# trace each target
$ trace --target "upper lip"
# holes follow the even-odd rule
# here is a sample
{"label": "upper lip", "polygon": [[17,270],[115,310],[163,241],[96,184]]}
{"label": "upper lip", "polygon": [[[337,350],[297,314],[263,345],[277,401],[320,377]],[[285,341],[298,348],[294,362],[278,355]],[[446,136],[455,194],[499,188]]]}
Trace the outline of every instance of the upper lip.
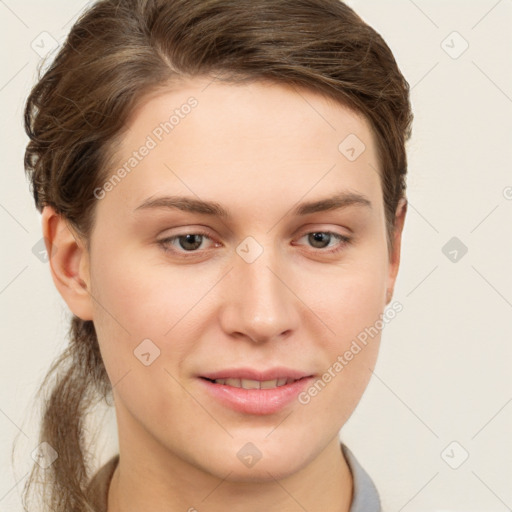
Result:
{"label": "upper lip", "polygon": [[284,378],[298,380],[305,377],[309,377],[312,375],[302,371],[284,367],[275,367],[264,370],[260,370],[248,368],[232,368],[201,374],[200,377],[212,380],[234,378],[261,381],[269,381]]}

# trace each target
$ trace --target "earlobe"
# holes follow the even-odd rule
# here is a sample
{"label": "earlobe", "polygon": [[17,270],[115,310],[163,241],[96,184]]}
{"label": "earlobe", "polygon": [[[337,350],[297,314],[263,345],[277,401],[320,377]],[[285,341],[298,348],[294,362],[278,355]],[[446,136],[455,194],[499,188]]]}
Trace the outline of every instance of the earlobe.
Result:
{"label": "earlobe", "polygon": [[401,242],[403,229],[407,210],[407,198],[402,198],[399,202],[396,211],[393,238],[393,250],[390,258],[389,267],[389,273],[386,300],[386,305],[390,303],[392,298],[396,279],[400,263]]}
{"label": "earlobe", "polygon": [[92,299],[90,293],[89,256],[84,244],[70,226],[67,220],[50,206],[45,206],[42,213],[42,228],[46,246],[52,278],[57,289],[72,312],[83,320],[92,320]]}

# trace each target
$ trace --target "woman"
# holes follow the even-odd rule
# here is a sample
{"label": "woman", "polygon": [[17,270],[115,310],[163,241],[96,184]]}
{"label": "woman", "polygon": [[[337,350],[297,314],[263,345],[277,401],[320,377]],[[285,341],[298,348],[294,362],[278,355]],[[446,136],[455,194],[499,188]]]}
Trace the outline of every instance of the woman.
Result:
{"label": "woman", "polygon": [[[337,435],[364,393],[377,357],[385,306],[390,305],[400,260],[400,240],[406,212],[405,179],[407,168],[405,148],[412,118],[408,86],[384,40],[339,0],[103,0],[90,7],[72,28],[66,43],[28,97],[25,115],[28,144],[25,163],[39,211],[54,283],[72,312],[69,348],[48,372],[46,386],[54,376],[41,427],[41,452],[26,489],[26,501],[41,472],[45,487],[44,510],[130,512],[138,510],[258,511],[293,510],[352,512],[380,510],[379,497],[371,479]],[[119,455],[95,472],[87,461],[94,450],[83,432],[83,423],[94,404],[103,399],[114,402],[119,438]]]}

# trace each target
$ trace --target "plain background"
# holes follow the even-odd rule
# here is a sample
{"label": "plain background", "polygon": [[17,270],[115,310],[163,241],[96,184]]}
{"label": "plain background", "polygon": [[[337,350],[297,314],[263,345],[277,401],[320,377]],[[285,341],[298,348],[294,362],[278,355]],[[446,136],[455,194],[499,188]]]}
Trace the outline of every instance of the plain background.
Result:
{"label": "plain background", "polygon": [[[499,512],[512,509],[512,397],[510,323],[512,315],[512,61],[512,0],[356,0],[349,4],[386,39],[410,85],[414,114],[413,137],[409,145],[408,213],[404,234],[401,266],[394,298],[402,303],[404,309],[385,329],[378,363],[364,397],[340,435],[372,477],[379,490],[385,512],[474,511]],[[0,82],[2,168],[0,194],[1,255],[0,296],[2,355],[0,362],[0,510],[22,511],[19,496],[31,463],[30,454],[37,445],[37,408],[31,400],[51,363],[65,346],[69,315],[51,280],[48,264],[37,257],[42,227],[23,170],[23,155],[27,140],[22,126],[24,100],[36,78],[36,67],[53,39],[61,42],[86,2],[64,0],[0,0],[1,75]],[[117,451],[115,416],[107,408],[98,440],[98,465]],[[11,446],[17,433],[21,438],[14,470],[11,463]]]}

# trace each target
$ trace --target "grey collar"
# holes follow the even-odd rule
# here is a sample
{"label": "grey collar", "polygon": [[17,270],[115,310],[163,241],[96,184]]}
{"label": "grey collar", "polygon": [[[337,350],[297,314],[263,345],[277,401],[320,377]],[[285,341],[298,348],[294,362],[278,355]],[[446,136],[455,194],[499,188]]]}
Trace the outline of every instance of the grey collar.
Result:
{"label": "grey collar", "polygon": [[347,446],[341,443],[342,452],[346,459],[352,474],[353,482],[353,498],[349,512],[382,512],[379,496],[376,488],[370,477],[354,456]]}

